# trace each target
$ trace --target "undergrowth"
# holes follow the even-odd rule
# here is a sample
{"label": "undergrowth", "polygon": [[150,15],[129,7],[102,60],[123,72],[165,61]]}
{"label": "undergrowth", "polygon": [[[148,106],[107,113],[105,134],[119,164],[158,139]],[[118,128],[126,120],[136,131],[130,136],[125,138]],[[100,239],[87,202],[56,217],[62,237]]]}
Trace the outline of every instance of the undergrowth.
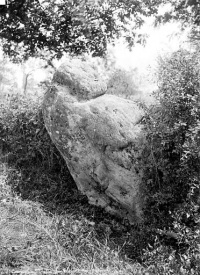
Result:
{"label": "undergrowth", "polygon": [[[180,274],[198,274],[200,271],[200,171],[200,109],[200,76],[199,53],[192,53],[183,50],[179,50],[170,56],[160,60],[158,78],[158,90],[155,94],[158,103],[149,107],[142,106],[146,113],[143,121],[147,142],[144,149],[147,157],[141,161],[144,173],[144,179],[146,183],[146,207],[145,211],[146,217],[146,223],[155,228],[160,233],[161,241],[163,236],[163,243],[175,248],[178,261],[175,267],[181,266]],[[171,256],[172,261],[175,256]],[[175,273],[176,268],[172,269]]]}
{"label": "undergrowth", "polygon": [[[8,184],[6,176],[1,182],[2,189],[1,190],[2,199],[0,203],[0,234],[1,238],[0,247],[0,265],[1,269],[0,274],[104,274],[143,274],[144,268],[137,262],[131,263],[125,255],[123,247],[128,245],[130,237],[126,227],[122,225],[119,221],[112,219],[109,215],[89,206],[86,202],[81,201],[81,196],[71,199],[71,205],[68,205],[60,211],[52,213],[45,208],[45,205],[35,201],[25,200],[13,192],[11,186]],[[117,237],[121,239],[116,243]],[[6,173],[9,174],[9,169]]]}
{"label": "undergrowth", "polygon": [[[22,96],[14,95],[2,103],[0,119],[2,162],[7,162],[9,168],[6,178],[6,186],[11,189],[8,195],[2,195],[1,207],[2,215],[1,228],[4,239],[1,243],[2,249],[0,264],[4,271],[9,270],[20,270],[28,273],[32,271],[36,274],[48,273],[75,274],[106,274],[128,274],[134,270],[141,270],[140,264],[129,265],[128,257],[133,259],[141,256],[142,244],[138,250],[137,242],[130,233],[129,225],[125,225],[119,220],[112,217],[99,208],[90,206],[87,201],[86,197],[80,194],[75,185],[63,159],[58,151],[51,141],[44,125],[40,104]],[[145,246],[145,234],[136,237],[141,239],[141,243]],[[30,234],[30,240],[25,234]],[[7,243],[8,238],[11,242]]]}
{"label": "undergrowth", "polygon": [[146,135],[146,142],[143,146],[143,154],[139,160],[140,167],[143,171],[143,179],[146,189],[146,194],[144,214],[144,224],[138,227],[132,226],[126,221],[121,220],[107,214],[103,210],[88,204],[86,197],[79,193],[63,159],[51,140],[44,125],[40,103],[18,95],[12,95],[5,101],[1,103],[0,116],[0,137],[1,163],[8,163],[5,176],[1,168],[0,203],[0,266],[2,274],[141,274],[192,274],[196,275],[200,273],[200,223],[199,174],[200,154],[199,150],[200,112],[199,104],[200,72],[197,53],[191,53],[184,51],[179,51],[160,61],[158,77],[158,90],[155,95],[158,103],[147,107],[141,104],[145,112],[143,124]]}

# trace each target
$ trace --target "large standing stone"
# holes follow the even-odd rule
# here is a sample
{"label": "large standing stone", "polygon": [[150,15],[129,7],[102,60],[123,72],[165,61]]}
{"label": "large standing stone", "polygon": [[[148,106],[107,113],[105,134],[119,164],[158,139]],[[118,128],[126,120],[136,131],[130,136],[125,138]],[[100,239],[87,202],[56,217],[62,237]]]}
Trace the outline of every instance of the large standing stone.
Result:
{"label": "large standing stone", "polygon": [[68,61],[59,67],[54,76],[52,85],[47,92],[44,99],[43,110],[44,118],[46,127],[52,139],[67,163],[69,170],[75,181],[79,190],[84,194],[86,194],[90,203],[105,208],[108,212],[117,214],[128,219],[132,222],[141,220],[143,202],[142,198],[141,173],[138,169],[138,157],[143,138],[142,128],[139,122],[143,114],[137,104],[132,101],[128,100],[112,95],[106,94],[106,87],[104,79],[95,68],[80,60],[77,59]]}

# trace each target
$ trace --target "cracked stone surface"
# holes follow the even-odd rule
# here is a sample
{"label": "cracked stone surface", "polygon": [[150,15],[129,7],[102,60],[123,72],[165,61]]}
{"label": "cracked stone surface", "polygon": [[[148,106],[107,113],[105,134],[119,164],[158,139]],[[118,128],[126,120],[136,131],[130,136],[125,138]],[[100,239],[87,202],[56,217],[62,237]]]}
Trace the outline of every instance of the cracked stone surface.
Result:
{"label": "cracked stone surface", "polygon": [[78,188],[82,193],[87,195],[89,203],[103,207],[106,211],[128,219],[133,223],[141,220],[142,216],[143,196],[141,180],[142,176],[140,169],[138,169],[138,160],[144,137],[140,120],[144,114],[135,102],[112,95],[106,94],[106,88],[105,81],[96,68],[78,59],[67,61],[60,66],[54,76],[51,86],[45,96],[43,104],[43,113],[46,127],[54,143],[62,155],[66,162],[70,172]]}

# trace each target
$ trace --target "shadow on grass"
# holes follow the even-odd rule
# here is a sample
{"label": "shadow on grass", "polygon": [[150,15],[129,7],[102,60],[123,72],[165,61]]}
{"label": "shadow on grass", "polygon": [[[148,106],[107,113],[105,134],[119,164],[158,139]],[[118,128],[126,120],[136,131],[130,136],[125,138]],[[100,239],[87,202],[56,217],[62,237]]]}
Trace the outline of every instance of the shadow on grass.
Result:
{"label": "shadow on grass", "polygon": [[119,251],[121,256],[141,262],[142,251],[150,240],[146,233],[143,229],[132,226],[127,222],[108,214],[101,208],[89,205],[87,198],[78,191],[75,183],[63,159],[59,159],[59,163],[54,162],[53,167],[46,163],[27,165],[28,164],[21,165],[20,169],[10,169],[8,177],[8,185],[10,185],[14,193],[18,194],[24,200],[29,200],[41,203],[45,212],[49,213],[49,215],[69,215],[75,220],[79,220],[86,219],[90,221],[94,228],[96,237],[100,243],[107,243],[110,248]]}

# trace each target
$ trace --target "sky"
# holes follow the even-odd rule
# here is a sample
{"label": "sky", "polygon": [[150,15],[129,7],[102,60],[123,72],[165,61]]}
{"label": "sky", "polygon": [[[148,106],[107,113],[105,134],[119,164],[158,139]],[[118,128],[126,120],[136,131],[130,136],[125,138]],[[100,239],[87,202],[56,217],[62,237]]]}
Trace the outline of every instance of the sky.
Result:
{"label": "sky", "polygon": [[151,21],[143,27],[142,31],[147,33],[148,35],[147,41],[145,47],[139,44],[137,44],[130,52],[125,45],[120,40],[115,47],[114,50],[118,66],[122,67],[125,69],[137,67],[139,70],[144,71],[150,66],[155,67],[158,56],[162,55],[162,56],[166,54],[177,50],[181,47],[188,48],[189,46],[187,42],[187,36],[188,30],[181,32],[180,29],[180,24],[176,23],[168,23],[159,27],[155,28],[151,25]]}

